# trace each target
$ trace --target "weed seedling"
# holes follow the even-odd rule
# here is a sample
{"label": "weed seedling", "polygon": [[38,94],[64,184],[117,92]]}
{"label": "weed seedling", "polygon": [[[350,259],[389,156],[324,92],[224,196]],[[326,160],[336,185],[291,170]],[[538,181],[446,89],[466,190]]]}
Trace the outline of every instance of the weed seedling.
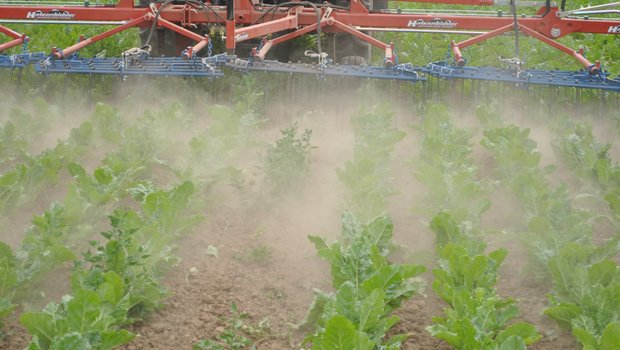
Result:
{"label": "weed seedling", "polygon": [[232,318],[228,320],[229,326],[219,334],[215,339],[204,339],[199,341],[193,345],[193,350],[238,350],[249,349],[253,350],[257,347],[244,334],[244,330],[248,327],[244,325],[243,320],[249,317],[247,313],[239,311],[237,306],[233,301],[231,308]]}

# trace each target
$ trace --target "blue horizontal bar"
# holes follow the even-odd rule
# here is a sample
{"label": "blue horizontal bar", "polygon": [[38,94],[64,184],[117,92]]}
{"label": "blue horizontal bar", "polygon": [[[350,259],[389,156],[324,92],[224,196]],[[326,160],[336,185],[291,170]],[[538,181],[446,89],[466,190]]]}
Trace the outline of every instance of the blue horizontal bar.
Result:
{"label": "blue horizontal bar", "polygon": [[445,62],[436,62],[429,65],[421,70],[430,75],[445,79],[464,79],[494,81],[513,83],[526,87],[529,85],[545,85],[593,89],[599,89],[620,92],[620,79],[611,79],[607,77],[607,74],[593,75],[585,71],[535,70],[528,70],[518,71],[493,67],[458,67],[450,65]]}

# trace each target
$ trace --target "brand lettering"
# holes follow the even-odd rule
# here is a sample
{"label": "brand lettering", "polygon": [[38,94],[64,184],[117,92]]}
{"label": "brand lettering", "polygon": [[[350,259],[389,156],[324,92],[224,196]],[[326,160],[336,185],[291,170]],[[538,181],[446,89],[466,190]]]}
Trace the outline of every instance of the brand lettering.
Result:
{"label": "brand lettering", "polygon": [[32,11],[28,12],[26,17],[27,19],[62,20],[72,20],[76,15],[67,11],[63,11],[54,9],[47,12],[43,12],[42,10]]}
{"label": "brand lettering", "polygon": [[610,26],[608,32],[609,33],[616,34],[620,34],[620,25],[616,25],[618,26]]}
{"label": "brand lettering", "polygon": [[450,20],[443,19],[439,18],[434,18],[436,19],[428,20],[418,19],[409,21],[407,26],[414,28],[452,28],[456,27],[457,23]]}

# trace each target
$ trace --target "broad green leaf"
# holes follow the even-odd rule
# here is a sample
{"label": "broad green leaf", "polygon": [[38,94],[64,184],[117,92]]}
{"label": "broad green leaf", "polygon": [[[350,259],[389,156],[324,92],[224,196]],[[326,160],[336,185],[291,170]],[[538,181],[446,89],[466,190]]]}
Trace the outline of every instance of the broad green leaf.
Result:
{"label": "broad green leaf", "polygon": [[508,338],[512,336],[516,336],[522,338],[526,345],[530,345],[542,338],[542,336],[538,333],[536,329],[532,324],[522,322],[518,322],[509,326],[505,329],[496,337],[496,341],[501,344]]}
{"label": "broad green leaf", "polygon": [[560,304],[556,306],[551,306],[544,310],[545,314],[556,321],[559,325],[566,329],[570,328],[572,320],[580,314],[581,314],[581,309],[579,306],[571,304]]}
{"label": "broad green leaf", "polygon": [[381,250],[389,247],[392,238],[393,228],[393,224],[391,218],[385,216],[381,216],[376,218],[366,226],[364,231],[366,231],[371,241],[371,244],[375,245]]}
{"label": "broad green leaf", "polygon": [[[97,323],[102,320],[100,318],[102,313],[101,306],[101,302],[98,294],[93,291],[82,289],[75,292],[72,300],[67,303],[67,321],[70,329],[83,333],[87,331],[97,330]],[[100,327],[104,325],[99,325]]]}
{"label": "broad green leaf", "polygon": [[600,350],[616,350],[620,349],[620,322],[615,322],[607,325],[603,332],[603,334],[600,340]]}
{"label": "broad green leaf", "polygon": [[306,315],[302,321],[298,326],[298,328],[306,331],[310,331],[312,329],[318,324],[319,320],[325,309],[326,305],[332,298],[331,296],[325,293],[321,292],[316,295]]}
{"label": "broad green leaf", "polygon": [[577,338],[579,342],[583,345],[584,349],[598,349],[598,343],[596,335],[592,333],[588,330],[583,328],[578,328],[574,327],[572,330],[572,334]]}
{"label": "broad green leaf", "polygon": [[52,245],[48,246],[45,252],[46,256],[45,257],[46,262],[51,265],[54,266],[64,262],[75,260],[76,258],[75,254],[67,247],[63,245],[57,244]]}
{"label": "broad green leaf", "polygon": [[589,284],[592,286],[596,284],[599,284],[603,286],[607,286],[614,278],[619,272],[617,264],[613,261],[609,260],[605,260],[591,266],[588,270]]}
{"label": "broad green leaf", "polygon": [[38,337],[35,334],[28,345],[25,350],[42,350]]}
{"label": "broad green leaf", "polygon": [[502,264],[508,254],[508,252],[506,249],[502,248],[494,251],[488,254],[488,257],[494,261],[496,265],[496,269]]}
{"label": "broad green leaf", "polygon": [[93,349],[91,345],[87,339],[80,333],[72,332],[61,336],[55,337],[50,345],[49,350],[89,350]]}
{"label": "broad green leaf", "polygon": [[523,339],[521,337],[514,335],[512,335],[507,338],[501,342],[498,350],[524,350],[527,348],[525,343]]}
{"label": "broad green leaf", "polygon": [[431,221],[430,226],[431,230],[436,234],[437,238],[437,243],[439,246],[443,246],[449,243],[456,241],[456,237],[461,234],[459,229],[456,223],[449,214],[443,212],[436,215]]}
{"label": "broad green leaf", "polygon": [[84,168],[80,165],[76,163],[71,163],[67,165],[67,167],[71,175],[75,177],[83,176],[87,176],[87,174]]}
{"label": "broad green leaf", "polygon": [[361,302],[358,313],[359,317],[358,326],[358,330],[368,333],[373,334],[377,324],[381,322],[384,317],[384,294],[382,289],[375,289],[365,298]]}
{"label": "broad green leaf", "polygon": [[445,341],[449,344],[455,347],[460,348],[461,344],[461,338],[459,334],[455,332],[449,331],[447,327],[443,324],[435,324],[426,328],[431,334],[433,336],[437,338]]}
{"label": "broad green leaf", "polygon": [[20,323],[27,329],[29,333],[36,337],[43,348],[47,348],[56,334],[56,328],[53,316],[43,312],[25,312],[20,317]]}
{"label": "broad green leaf", "polygon": [[112,174],[109,168],[105,167],[100,167],[96,169],[95,168],[93,175],[99,186],[100,185],[107,185],[111,184],[114,179],[114,174]]}
{"label": "broad green leaf", "polygon": [[313,349],[320,350],[350,350],[354,349],[359,350],[372,350],[374,346],[366,334],[357,332],[355,327],[352,322],[343,316],[337,315],[327,320],[325,331],[313,344]]}
{"label": "broad green leaf", "polygon": [[115,295],[115,303],[121,299],[125,293],[125,284],[122,279],[123,278],[113,271],[109,271],[104,274],[105,281],[111,285],[114,291]]}
{"label": "broad green leaf", "polygon": [[316,236],[309,235],[308,238],[315,246],[316,250],[320,252],[324,250],[329,250],[329,247],[323,238]]}
{"label": "broad green leaf", "polygon": [[351,281],[345,281],[340,287],[336,293],[336,298],[335,309],[336,313],[346,317],[356,324],[360,323],[359,314],[359,307],[358,305],[362,296],[360,295],[360,291],[356,290],[356,285]]}
{"label": "broad green leaf", "polygon": [[131,342],[135,338],[134,334],[126,330],[120,330],[118,331],[105,331],[101,333],[101,341],[97,349],[100,350],[111,350],[116,348],[122,345]]}
{"label": "broad green leaf", "polygon": [[381,290],[385,291],[385,301],[393,307],[398,306],[403,298],[411,297],[413,293],[417,292],[416,288],[413,284],[409,283],[410,279],[424,272],[425,267],[417,265],[387,265],[379,269],[369,278],[363,283],[362,287],[366,293],[370,293],[374,290]]}

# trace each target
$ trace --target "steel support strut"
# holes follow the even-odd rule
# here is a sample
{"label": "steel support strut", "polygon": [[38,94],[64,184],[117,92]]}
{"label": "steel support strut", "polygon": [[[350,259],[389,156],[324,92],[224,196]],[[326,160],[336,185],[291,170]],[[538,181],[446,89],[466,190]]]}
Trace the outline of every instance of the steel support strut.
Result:
{"label": "steel support strut", "polygon": [[[584,56],[582,51],[576,51],[525,26],[518,24],[519,30],[525,34],[541,41],[546,44],[551,46],[567,54],[572,56],[578,60],[590,74],[598,74],[600,71],[600,61],[593,64],[587,59]],[[514,25],[510,24],[492,31],[463,41],[459,43],[451,42],[451,49],[457,66],[464,66],[465,62],[461,50],[462,49],[500,35],[509,31],[514,30]]]}
{"label": "steel support strut", "polygon": [[6,50],[22,44],[27,40],[27,37],[23,34],[16,32],[9,28],[0,25],[0,33],[2,33],[14,39],[8,42],[1,44],[0,45],[0,53]]}
{"label": "steel support strut", "polygon": [[145,16],[135,19],[123,25],[117,27],[110,30],[97,35],[91,38],[88,38],[73,45],[63,50],[54,50],[51,55],[56,59],[62,59],[69,56],[83,48],[98,41],[102,40],[127,29],[133,27],[137,26],[147,21],[147,18],[152,15],[145,15]]}

